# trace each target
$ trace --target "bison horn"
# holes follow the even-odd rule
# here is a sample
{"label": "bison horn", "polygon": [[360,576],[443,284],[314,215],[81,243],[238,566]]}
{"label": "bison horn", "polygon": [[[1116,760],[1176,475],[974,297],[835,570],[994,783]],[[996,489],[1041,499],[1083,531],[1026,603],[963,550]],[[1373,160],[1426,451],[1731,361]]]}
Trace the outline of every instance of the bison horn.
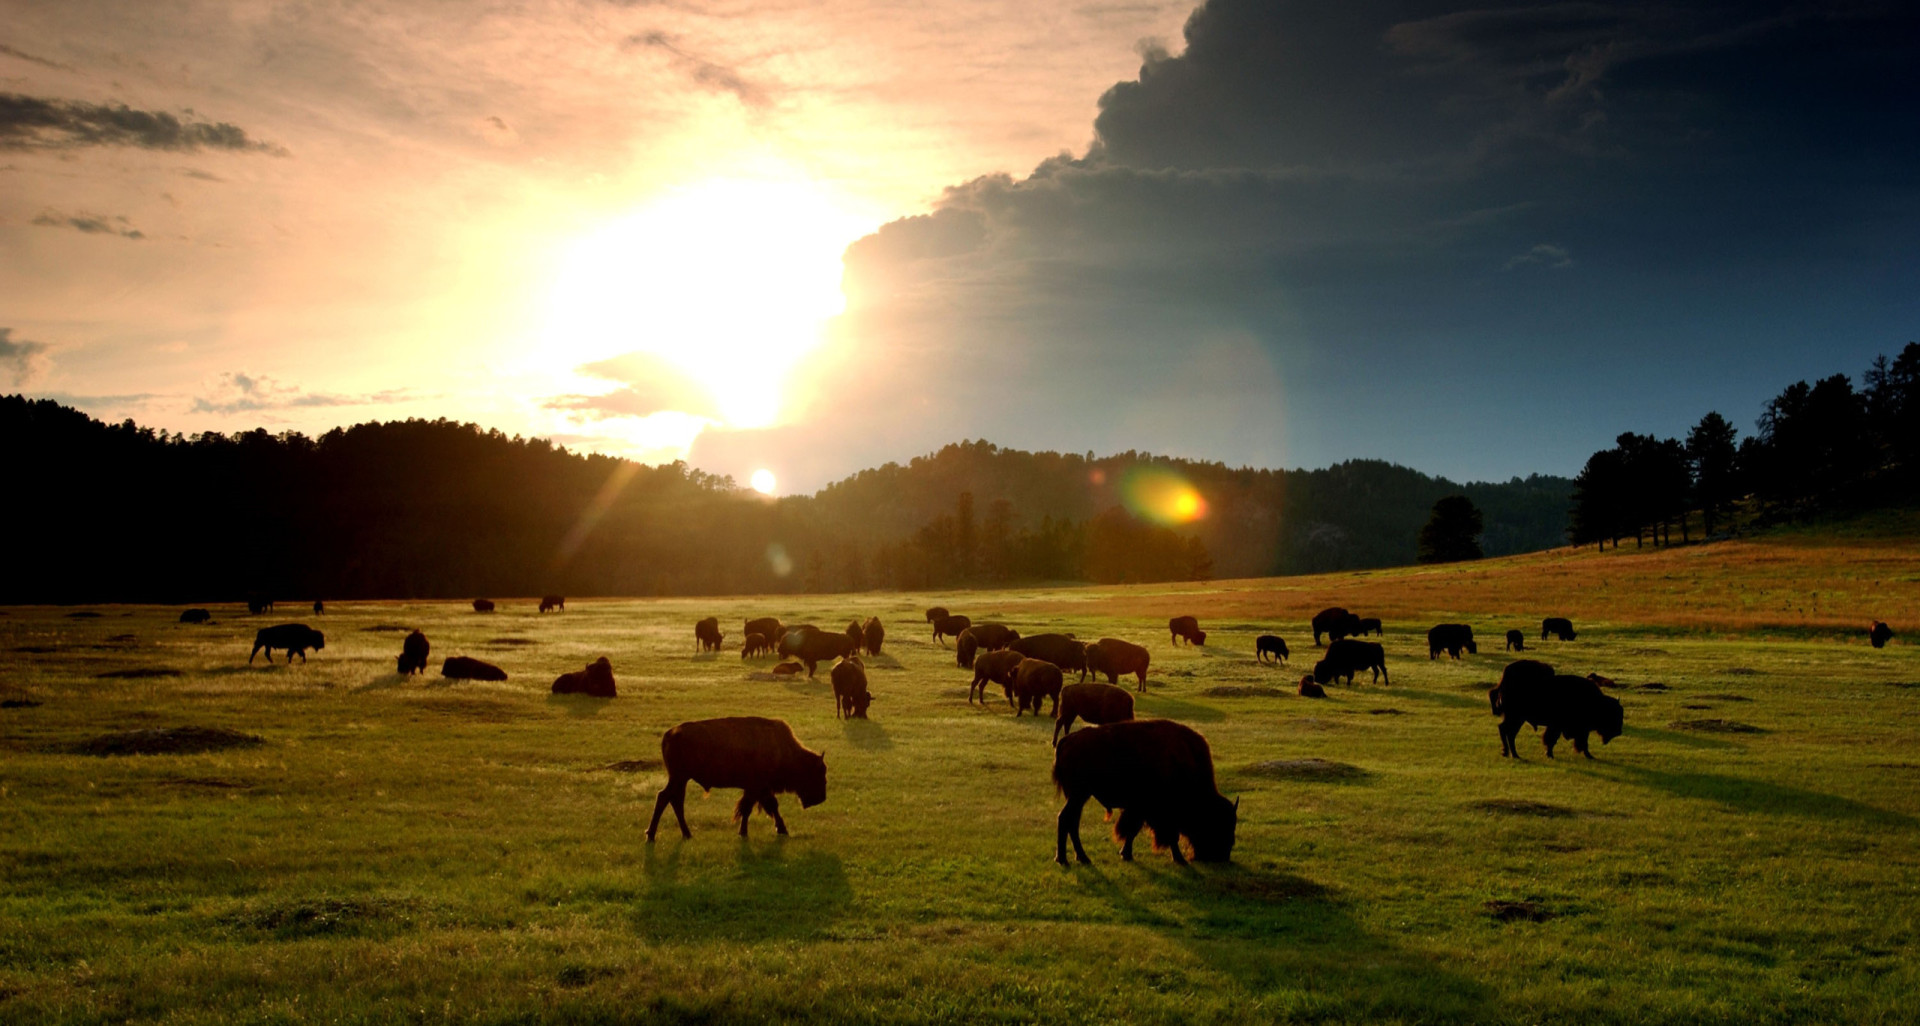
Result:
{"label": "bison horn", "polygon": [[1237,817],[1237,813],[1240,806],[1241,798],[1236,797],[1234,804],[1234,810]]}

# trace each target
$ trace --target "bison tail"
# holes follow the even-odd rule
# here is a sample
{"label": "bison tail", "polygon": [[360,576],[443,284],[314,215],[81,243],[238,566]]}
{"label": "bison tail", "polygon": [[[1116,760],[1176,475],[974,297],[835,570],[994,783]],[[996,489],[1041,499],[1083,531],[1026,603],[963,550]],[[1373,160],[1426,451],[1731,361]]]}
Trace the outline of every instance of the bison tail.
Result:
{"label": "bison tail", "polygon": [[1497,686],[1494,688],[1490,689],[1488,694],[1491,708],[1491,713],[1497,716],[1503,712],[1503,696],[1502,689]]}

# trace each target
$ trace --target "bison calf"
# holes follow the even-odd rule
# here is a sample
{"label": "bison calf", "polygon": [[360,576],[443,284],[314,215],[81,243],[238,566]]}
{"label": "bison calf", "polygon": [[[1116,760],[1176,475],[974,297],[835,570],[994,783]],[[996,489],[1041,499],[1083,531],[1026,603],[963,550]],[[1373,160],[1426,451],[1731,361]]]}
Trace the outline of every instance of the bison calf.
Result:
{"label": "bison calf", "polygon": [[1062,670],[1053,663],[1038,659],[1026,658],[1019,663],[1014,672],[1013,689],[1017,718],[1030,708],[1036,715],[1040,715],[1040,705],[1043,698],[1051,699],[1050,715],[1058,716],[1059,698],[1063,682]]}
{"label": "bison calf", "polygon": [[1082,811],[1089,798],[1119,814],[1113,829],[1124,861],[1132,858],[1132,843],[1143,826],[1151,831],[1155,848],[1169,848],[1175,862],[1184,866],[1187,860],[1179,846],[1182,838],[1191,844],[1196,861],[1230,861],[1237,824],[1237,802],[1229,802],[1217,789],[1211,752],[1203,736],[1175,721],[1151,719],[1128,721],[1083,730],[1062,739],[1056,748],[1052,777],[1065,802],[1057,818],[1056,862],[1066,866],[1066,846],[1070,839],[1079,864],[1089,864],[1079,833]]}
{"label": "bison calf", "polygon": [[409,677],[417,673],[424,673],[430,651],[430,645],[426,635],[415,629],[404,639],[402,651],[397,660],[397,672]]}
{"label": "bison calf", "polygon": [[1011,649],[980,654],[973,663],[974,676],[969,691],[969,703],[973,703],[977,693],[981,704],[985,704],[984,689],[987,683],[996,683],[1002,686],[1008,700],[1011,704],[1013,694],[1012,690],[1017,668],[1026,657]]}
{"label": "bison calf", "polygon": [[747,820],[756,805],[773,818],[778,835],[789,833],[775,798],[778,793],[796,793],[804,809],[819,805],[827,799],[824,755],[803,747],[785,721],[758,717],[728,717],[680,723],[662,734],[661,751],[668,779],[658,796],[645,839],[654,841],[663,811],[671,805],[684,838],[692,837],[684,815],[685,790],[689,780],[707,791],[717,788],[740,788],[743,792],[734,812],[741,838],[747,837]]}
{"label": "bison calf", "polygon": [[588,665],[582,670],[560,675],[554,682],[551,689],[553,694],[582,694],[595,697],[610,698],[617,697],[617,690],[609,659],[603,656]]}
{"label": "bison calf", "polygon": [[1325,698],[1326,694],[1323,687],[1315,681],[1312,675],[1303,675],[1298,687],[1298,693],[1301,697],[1318,698]]}
{"label": "bison calf", "polygon": [[1357,629],[1353,634],[1363,637],[1370,634],[1384,636],[1382,621],[1378,618],[1367,617],[1357,619]]}
{"label": "bison calf", "polygon": [[1525,637],[1523,632],[1517,629],[1511,629],[1506,632],[1506,651],[1525,651]]}
{"label": "bison calf", "polygon": [[864,647],[868,654],[876,656],[881,654],[885,636],[885,630],[881,621],[876,617],[870,617],[865,623],[862,630]]}
{"label": "bison calf", "polygon": [[1256,640],[1256,654],[1257,660],[1264,663],[1269,655],[1273,656],[1276,663],[1288,660],[1290,656],[1289,648],[1283,638],[1271,634],[1259,636]]}
{"label": "bison calf", "polygon": [[1058,744],[1062,735],[1070,735],[1072,725],[1077,717],[1093,725],[1102,725],[1132,720],[1134,716],[1134,697],[1122,688],[1097,682],[1069,684],[1061,689],[1054,733],[1054,745]]}

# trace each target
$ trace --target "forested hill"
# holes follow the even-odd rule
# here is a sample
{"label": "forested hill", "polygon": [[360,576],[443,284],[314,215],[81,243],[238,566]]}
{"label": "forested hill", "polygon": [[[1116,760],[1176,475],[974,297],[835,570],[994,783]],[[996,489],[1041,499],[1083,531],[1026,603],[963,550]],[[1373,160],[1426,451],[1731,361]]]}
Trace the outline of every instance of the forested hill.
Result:
{"label": "forested hill", "polygon": [[[1006,450],[981,442],[952,445],[924,458],[861,472],[816,494],[771,501],[680,464],[650,467],[446,421],[361,424],[312,438],[297,434],[173,435],[127,423],[109,426],[51,401],[0,396],[0,441],[14,495],[0,515],[12,551],[0,583],[0,602],[125,601],[214,602],[263,593],[280,599],[748,593],[946,587],[1025,581],[1125,581],[1284,574],[1409,563],[1430,507],[1442,495],[1466,493],[1486,514],[1485,550],[1492,556],[1562,543],[1572,482],[1549,477],[1462,486],[1378,461],[1355,461],[1315,471],[1250,470],[1128,453],[1103,458]],[[1145,478],[1190,487],[1204,504],[1204,516],[1171,526],[1145,518],[1131,491]]]}

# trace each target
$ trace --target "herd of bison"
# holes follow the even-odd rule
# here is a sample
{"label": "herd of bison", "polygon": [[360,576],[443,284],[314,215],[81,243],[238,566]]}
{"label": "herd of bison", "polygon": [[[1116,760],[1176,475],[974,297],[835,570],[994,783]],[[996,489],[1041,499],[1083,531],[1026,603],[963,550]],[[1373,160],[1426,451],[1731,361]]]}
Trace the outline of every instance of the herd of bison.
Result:
{"label": "herd of bison", "polygon": [[[958,667],[973,672],[967,701],[987,706],[987,686],[998,685],[1015,716],[1045,713],[1054,719],[1052,777],[1065,802],[1057,818],[1055,861],[1066,865],[1069,840],[1079,863],[1089,862],[1078,833],[1082,811],[1090,798],[1118,816],[1113,829],[1124,859],[1132,859],[1132,843],[1144,826],[1177,863],[1184,864],[1183,839],[1198,861],[1227,861],[1234,844],[1238,804],[1218,793],[1210,747],[1198,731],[1169,719],[1134,719],[1134,697],[1118,683],[1128,675],[1144,693],[1151,656],[1146,647],[1113,637],[1085,643],[1068,633],[1027,635],[1000,623],[980,623],[937,606],[925,612],[935,643],[951,638]],[[773,819],[778,834],[788,833],[776,795],[792,793],[806,809],[826,800],[825,757],[801,745],[786,721],[748,716],[683,722],[663,733],[660,749],[669,780],[659,793],[645,837],[653,842],[664,811],[671,806],[683,837],[691,837],[683,811],[687,783],[743,791],[734,813],[741,837],[756,806]],[[1622,703],[1602,691],[1615,683],[1599,674],[1569,675],[1530,657],[1510,662],[1488,695],[1505,757],[1520,757],[1515,741],[1524,724],[1541,729],[1548,758],[1563,737],[1590,760],[1589,736],[1609,742],[1623,731]],[[842,632],[765,617],[744,621],[741,659],[776,657],[773,675],[814,675],[827,662],[837,717],[865,719],[873,700],[863,658],[881,655],[887,632],[878,617],[851,621]],[[1314,645],[1326,651],[1297,685],[1301,697],[1325,697],[1324,686],[1370,670],[1372,683],[1390,684],[1383,645],[1361,639],[1385,633],[1381,621],[1334,606],[1310,619]],[[325,646],[324,635],[304,623],[259,629],[248,663],[263,650],[301,656]],[[613,698],[618,694],[611,663],[604,657],[554,680],[551,692]],[[1428,630],[1429,659],[1478,652],[1471,625],[1445,622]],[[442,676],[459,680],[505,681],[506,671],[480,660],[457,655],[442,661]],[[407,675],[426,672],[431,644],[417,629],[404,638],[396,670]],[[1205,646],[1207,634],[1192,615],[1168,621],[1171,643]],[[726,640],[717,617],[706,617],[693,627],[697,649],[716,654]],[[1291,659],[1285,639],[1265,633],[1256,639],[1256,659],[1277,665]],[[1539,639],[1571,642],[1578,636],[1568,618],[1544,618]],[[1867,634],[1874,648],[1884,647],[1893,632],[1877,620]],[[1505,632],[1506,651],[1526,651],[1526,634],[1516,629]],[[565,610],[564,597],[545,596],[538,611]],[[209,611],[190,608],[181,622],[207,622]],[[494,612],[492,600],[474,600],[475,613]],[[249,600],[253,613],[273,609],[271,601]],[[1076,719],[1092,726],[1074,733]]]}

